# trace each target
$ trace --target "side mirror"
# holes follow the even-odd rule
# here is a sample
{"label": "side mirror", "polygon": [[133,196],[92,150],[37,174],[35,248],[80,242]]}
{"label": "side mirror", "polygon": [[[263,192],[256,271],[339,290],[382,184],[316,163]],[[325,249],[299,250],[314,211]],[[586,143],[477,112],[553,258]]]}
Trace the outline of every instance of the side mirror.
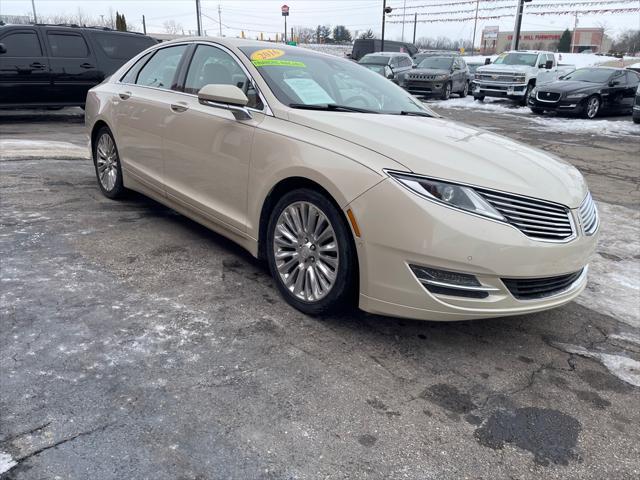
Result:
{"label": "side mirror", "polygon": [[7,51],[6,46],[2,43],[0,43],[0,54],[4,54],[8,52]]}
{"label": "side mirror", "polygon": [[252,118],[246,107],[249,100],[243,91],[236,86],[224,84],[207,84],[198,91],[198,99],[201,104],[209,105],[213,107],[222,108],[231,111],[237,120],[246,120]]}
{"label": "side mirror", "polygon": [[484,65],[488,65],[491,64],[491,59],[489,58],[485,58],[485,60]]}
{"label": "side mirror", "polygon": [[548,69],[552,69],[553,67],[553,61],[551,60],[547,60],[545,64],[545,68]]}
{"label": "side mirror", "polygon": [[620,82],[616,80],[614,80],[609,82],[609,86],[613,87],[614,86],[620,85]]}

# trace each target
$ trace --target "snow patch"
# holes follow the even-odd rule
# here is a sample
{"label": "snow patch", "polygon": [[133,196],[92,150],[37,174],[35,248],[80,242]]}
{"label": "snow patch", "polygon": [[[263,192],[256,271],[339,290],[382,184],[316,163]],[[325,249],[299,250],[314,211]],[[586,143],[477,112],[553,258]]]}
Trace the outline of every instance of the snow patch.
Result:
{"label": "snow patch", "polygon": [[37,140],[7,139],[2,139],[0,142],[0,159],[15,158],[30,158],[34,157],[39,158],[66,157],[79,158],[84,159],[89,158],[89,152],[87,147],[83,146],[79,146],[69,142]]}
{"label": "snow patch", "polygon": [[8,471],[12,468],[17,465],[17,462],[8,454],[4,452],[0,451],[0,474],[2,474]]}
{"label": "snow patch", "polygon": [[614,375],[625,382],[640,388],[640,362],[624,356],[591,351],[588,350],[583,347],[562,343],[553,342],[556,347],[568,353],[579,355],[588,358],[595,359],[601,363]]}

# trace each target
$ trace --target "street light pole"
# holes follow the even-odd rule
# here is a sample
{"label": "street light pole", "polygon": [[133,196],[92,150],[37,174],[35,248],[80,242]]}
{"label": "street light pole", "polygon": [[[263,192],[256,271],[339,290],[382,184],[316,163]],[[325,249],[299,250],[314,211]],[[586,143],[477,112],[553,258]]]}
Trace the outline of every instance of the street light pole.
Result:
{"label": "street light pole", "polygon": [[197,35],[201,37],[202,32],[201,15],[200,0],[195,0],[196,5],[196,9],[197,25]]}
{"label": "street light pole", "polygon": [[471,53],[472,55],[474,54],[474,50],[476,33],[477,24],[478,18],[479,0],[476,0],[476,7],[475,16],[474,27],[473,32]]}
{"label": "street light pole", "polygon": [[404,35],[405,25],[406,7],[406,0],[404,0],[403,6],[403,10],[402,29],[402,40],[404,43]]}
{"label": "street light pole", "polygon": [[384,51],[385,28],[386,5],[386,0],[383,0],[382,24],[381,45],[381,51]]}
{"label": "street light pole", "polygon": [[414,15],[414,21],[413,38],[413,42],[411,43],[415,44],[416,38],[417,19],[417,12],[415,12]]}
{"label": "street light pole", "polygon": [[514,31],[511,46],[511,50],[517,50],[519,43],[519,39],[521,28],[523,12],[524,4],[525,0],[519,0],[518,4],[518,8],[516,16],[515,23]]}

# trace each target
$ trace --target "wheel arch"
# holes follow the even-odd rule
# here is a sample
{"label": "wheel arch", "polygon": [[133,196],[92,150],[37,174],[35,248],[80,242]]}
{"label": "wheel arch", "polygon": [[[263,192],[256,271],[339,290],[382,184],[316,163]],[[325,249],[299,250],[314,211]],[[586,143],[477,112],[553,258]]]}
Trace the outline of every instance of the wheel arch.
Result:
{"label": "wheel arch", "polygon": [[110,130],[113,136],[113,132],[109,125],[103,120],[99,118],[92,127],[90,135],[91,149],[91,153],[93,158],[94,147],[97,137],[98,132],[104,127],[106,127]]}

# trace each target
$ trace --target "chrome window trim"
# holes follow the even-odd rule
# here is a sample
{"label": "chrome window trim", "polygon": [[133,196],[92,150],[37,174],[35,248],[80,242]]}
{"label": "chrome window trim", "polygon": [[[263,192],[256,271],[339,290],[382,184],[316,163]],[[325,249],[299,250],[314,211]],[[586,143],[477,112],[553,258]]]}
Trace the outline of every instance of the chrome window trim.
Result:
{"label": "chrome window trim", "polygon": [[[397,184],[411,193],[425,199],[434,204],[459,212],[497,223],[514,229],[531,241],[547,243],[562,244],[568,243],[576,239],[578,236],[573,210],[567,206],[562,204],[519,194],[492,189],[462,182],[449,180],[431,176],[419,175],[414,173],[389,169],[383,169],[384,173]],[[557,240],[531,237],[527,235],[514,225],[508,222],[482,215],[455,207],[421,194],[411,189],[393,176],[393,173],[406,176],[443,182],[469,187],[475,190],[482,190],[495,192],[499,194],[503,194],[515,196],[540,202],[562,207],[567,210],[567,217],[571,226],[572,235],[566,238]]]}
{"label": "chrome window trim", "polygon": [[[203,45],[218,48],[227,53],[232,57],[244,72],[253,87],[258,93],[258,95],[264,106],[263,110],[250,107],[246,107],[247,110],[263,114],[274,117],[273,112],[265,97],[252,76],[244,64],[240,61],[238,56],[232,51],[225,46],[212,41],[207,41],[197,40],[195,41],[188,41],[158,46],[153,50],[154,54],[158,50],[164,48],[168,48],[181,45]],[[184,95],[197,98],[197,95],[170,89],[161,88],[141,85],[133,83],[126,83],[121,81],[127,74],[137,63],[136,60],[131,66],[115,83],[122,85],[127,85],[137,87],[154,89],[160,91]],[[141,58],[150,51],[143,51]]]}

